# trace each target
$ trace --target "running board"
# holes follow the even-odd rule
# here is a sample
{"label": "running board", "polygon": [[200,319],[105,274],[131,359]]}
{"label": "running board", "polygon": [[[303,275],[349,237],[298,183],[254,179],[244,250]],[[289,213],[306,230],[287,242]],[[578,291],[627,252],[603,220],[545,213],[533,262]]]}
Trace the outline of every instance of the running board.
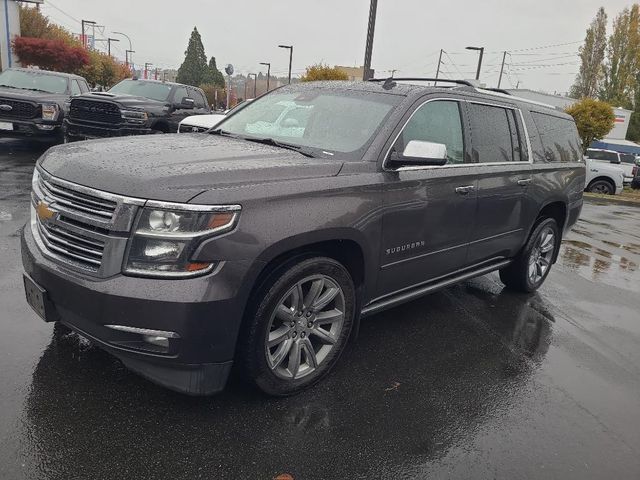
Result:
{"label": "running board", "polygon": [[361,312],[361,317],[365,317],[413,300],[417,298],[436,291],[454,284],[498,270],[510,264],[512,260],[504,260],[470,271],[451,277],[446,278],[424,286],[417,287],[371,303],[364,307]]}

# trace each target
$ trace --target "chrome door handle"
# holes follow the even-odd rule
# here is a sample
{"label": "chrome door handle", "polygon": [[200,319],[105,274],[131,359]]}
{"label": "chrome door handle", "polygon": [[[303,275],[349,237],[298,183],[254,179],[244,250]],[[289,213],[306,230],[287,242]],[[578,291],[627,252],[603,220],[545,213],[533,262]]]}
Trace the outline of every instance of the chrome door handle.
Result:
{"label": "chrome door handle", "polygon": [[474,185],[471,185],[467,186],[461,186],[456,188],[455,191],[460,194],[465,195],[474,190],[475,190],[475,186]]}
{"label": "chrome door handle", "polygon": [[522,186],[526,186],[530,184],[532,182],[532,178],[527,178],[529,179],[521,179],[517,181],[518,185]]}

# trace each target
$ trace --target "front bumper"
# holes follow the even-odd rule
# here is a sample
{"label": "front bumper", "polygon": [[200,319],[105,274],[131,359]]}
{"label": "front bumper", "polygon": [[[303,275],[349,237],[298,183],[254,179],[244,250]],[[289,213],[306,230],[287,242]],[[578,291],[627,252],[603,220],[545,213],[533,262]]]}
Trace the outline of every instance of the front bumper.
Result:
{"label": "front bumper", "polygon": [[5,123],[11,123],[13,126],[13,130],[0,130],[0,137],[38,137],[49,138],[58,136],[62,134],[62,123],[59,119],[57,122],[45,121],[41,119],[22,120],[10,118],[4,118],[0,117],[0,122]]}
{"label": "front bumper", "polygon": [[618,195],[622,193],[624,189],[624,186],[625,184],[621,185],[617,185],[616,188],[615,195]]}
{"label": "front bumper", "polygon": [[[205,395],[218,392],[223,389],[230,371],[244,303],[238,299],[239,281],[247,267],[243,262],[229,262],[209,275],[198,278],[175,280],[140,278],[118,275],[105,279],[98,279],[82,275],[44,256],[34,238],[28,224],[22,234],[22,258],[25,273],[46,291],[60,321],[118,358],[130,369],[167,388],[192,395]],[[141,342],[141,335],[115,330],[105,325],[115,325],[174,332],[180,337],[170,340],[168,351],[158,352]]]}
{"label": "front bumper", "polygon": [[150,127],[145,124],[138,125],[134,124],[121,124],[113,125],[80,123],[65,119],[64,123],[66,135],[71,138],[83,139],[102,138],[124,136],[153,134],[154,132]]}

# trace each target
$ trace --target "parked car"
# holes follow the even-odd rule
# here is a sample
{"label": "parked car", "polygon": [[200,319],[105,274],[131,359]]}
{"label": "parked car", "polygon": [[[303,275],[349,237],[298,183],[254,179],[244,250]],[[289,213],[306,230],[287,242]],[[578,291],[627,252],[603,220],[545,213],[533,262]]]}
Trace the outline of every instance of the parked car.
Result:
{"label": "parked car", "polygon": [[640,189],[640,164],[634,167],[634,177],[632,181],[631,186],[633,189]]}
{"label": "parked car", "polygon": [[[27,301],[44,320],[63,323],[122,360],[127,367],[168,388],[191,394],[209,394],[223,390],[233,363],[244,378],[270,395],[289,395],[315,384],[333,368],[362,318],[476,276],[498,271],[507,288],[531,293],[542,285],[557,257],[563,234],[577,221],[582,207],[585,172],[579,136],[572,118],[559,109],[476,88],[466,81],[455,81],[452,88],[389,82],[310,82],[286,86],[263,96],[230,116],[208,134],[112,139],[90,142],[79,148],[63,145],[50,149],[38,160],[33,180],[31,221],[21,236]],[[302,137],[285,125],[265,137],[247,132],[271,110],[274,118],[282,112],[282,102],[291,102],[310,111]]]}
{"label": "parked car", "polygon": [[226,116],[238,110],[246,105],[254,99],[248,99],[241,102],[231,109],[227,110],[223,113],[215,113],[207,115],[195,115],[187,117],[180,122],[178,130],[179,133],[202,133],[214,127],[223,120]]}
{"label": "parked car", "polygon": [[62,140],[62,124],[65,113],[65,104],[72,95],[78,95],[89,90],[89,86],[84,78],[76,75],[32,69],[16,68],[11,68],[0,73],[0,137],[38,137]]}
{"label": "parked car", "polygon": [[87,93],[71,100],[69,107],[69,115],[65,121],[66,137],[68,141],[105,137],[166,133],[176,133],[181,119],[196,114],[206,114],[210,113],[205,94],[200,88],[174,83],[151,80],[126,79],[120,82],[106,92]]}
{"label": "parked car", "polygon": [[624,174],[624,184],[630,184],[633,179],[633,168],[636,164],[635,155],[622,153],[611,150],[597,149],[587,149],[587,157],[597,162],[601,162],[614,164],[622,170]]}
{"label": "parked car", "polygon": [[592,193],[615,195],[622,193],[624,186],[624,171],[618,165],[594,160],[585,156],[586,168],[586,172],[585,191]]}

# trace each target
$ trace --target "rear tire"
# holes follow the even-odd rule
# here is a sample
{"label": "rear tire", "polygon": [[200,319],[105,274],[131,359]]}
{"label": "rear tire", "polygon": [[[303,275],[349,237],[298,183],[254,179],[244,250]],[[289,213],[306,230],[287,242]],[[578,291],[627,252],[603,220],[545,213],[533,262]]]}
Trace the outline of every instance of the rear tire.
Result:
{"label": "rear tire", "polygon": [[601,179],[597,180],[591,182],[587,188],[587,191],[591,193],[596,193],[600,194],[613,195],[615,194],[615,185],[610,181]]}
{"label": "rear tire", "polygon": [[560,243],[560,232],[557,222],[552,218],[543,218],[536,224],[528,241],[522,250],[510,265],[500,270],[500,278],[506,287],[512,290],[528,293],[535,291],[543,284],[549,273]]}
{"label": "rear tire", "polygon": [[338,360],[348,341],[354,321],[356,304],[354,286],[350,274],[342,264],[330,258],[314,257],[277,271],[261,289],[248,312],[243,330],[240,334],[237,362],[245,379],[267,394],[275,396],[292,395],[312,386],[326,376]]}

